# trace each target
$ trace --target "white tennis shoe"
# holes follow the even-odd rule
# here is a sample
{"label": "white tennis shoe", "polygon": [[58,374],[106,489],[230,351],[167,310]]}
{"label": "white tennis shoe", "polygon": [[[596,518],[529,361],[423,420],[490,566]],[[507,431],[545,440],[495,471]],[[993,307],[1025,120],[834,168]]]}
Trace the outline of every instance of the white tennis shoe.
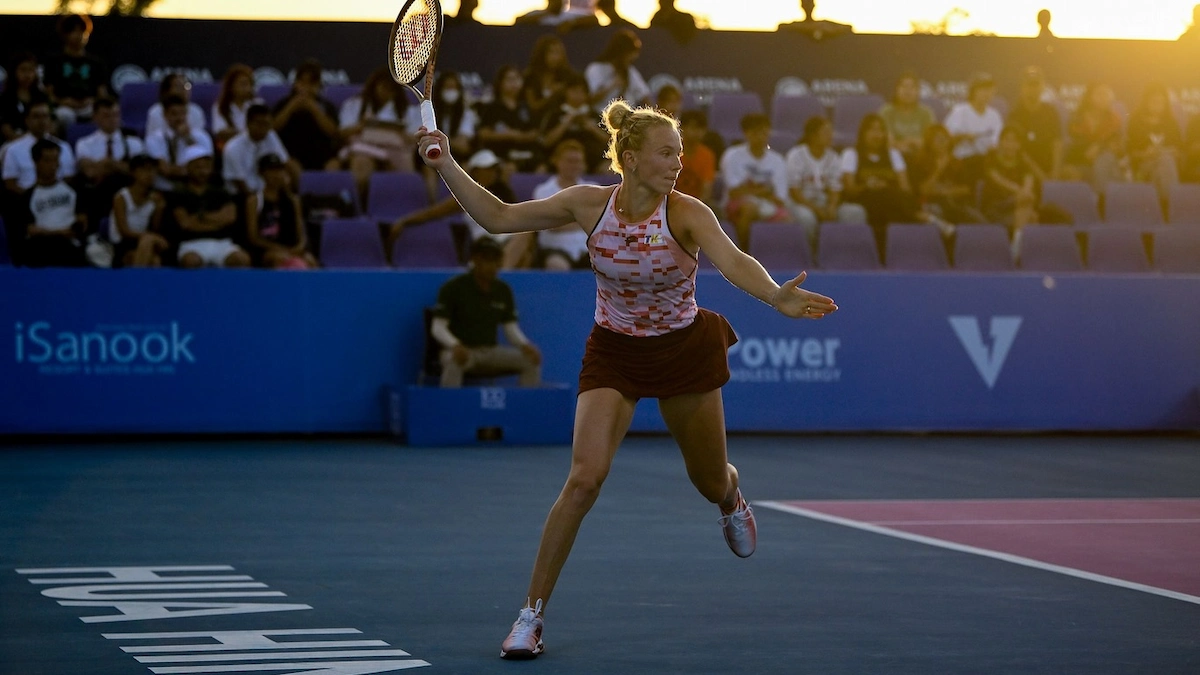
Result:
{"label": "white tennis shoe", "polygon": [[539,598],[534,607],[530,607],[527,600],[526,607],[520,610],[518,618],[514,623],[508,637],[504,640],[500,653],[501,658],[510,659],[532,659],[544,651],[544,644],[541,638],[544,623],[541,613],[543,602]]}
{"label": "white tennis shoe", "polygon": [[718,521],[722,527],[724,536],[728,545],[737,556],[745,558],[753,554],[756,548],[757,530],[753,512],[749,505],[743,498],[739,488],[737,505],[733,512],[721,516]]}

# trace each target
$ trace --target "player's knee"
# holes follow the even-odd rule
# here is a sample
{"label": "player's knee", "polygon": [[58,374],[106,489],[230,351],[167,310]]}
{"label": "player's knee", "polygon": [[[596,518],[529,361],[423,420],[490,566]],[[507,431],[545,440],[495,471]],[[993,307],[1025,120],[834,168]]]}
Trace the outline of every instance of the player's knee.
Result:
{"label": "player's knee", "polygon": [[243,268],[251,266],[251,260],[248,254],[245,251],[239,250],[231,253],[224,259],[224,266],[230,268]]}
{"label": "player's knee", "polygon": [[204,260],[197,254],[189,252],[179,257],[179,267],[187,269],[196,269],[204,266]]}
{"label": "player's knee", "polygon": [[597,469],[576,469],[572,470],[564,490],[565,495],[571,504],[578,508],[590,508],[599,496],[607,472]]}

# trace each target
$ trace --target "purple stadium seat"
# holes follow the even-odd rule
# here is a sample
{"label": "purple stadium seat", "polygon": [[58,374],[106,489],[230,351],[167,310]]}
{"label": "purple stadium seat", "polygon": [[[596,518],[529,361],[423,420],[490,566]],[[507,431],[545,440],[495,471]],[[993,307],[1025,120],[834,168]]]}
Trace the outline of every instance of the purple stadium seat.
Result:
{"label": "purple stadium seat", "polygon": [[1154,264],[1159,271],[1170,273],[1200,274],[1200,228],[1168,228],[1156,229],[1154,240]]}
{"label": "purple stadium seat", "polygon": [[449,220],[439,220],[405,228],[395,242],[393,247],[392,264],[399,268],[441,268],[452,267],[461,267]]}
{"label": "purple stadium seat", "polygon": [[94,122],[80,122],[69,125],[67,129],[65,141],[73,148],[80,139],[94,132],[98,128]]}
{"label": "purple stadium seat", "polygon": [[384,268],[388,266],[379,229],[376,223],[366,218],[335,218],[324,221],[321,230],[319,258],[326,268]]}
{"label": "purple stadium seat", "polygon": [[991,224],[960,225],[956,230],[954,257],[954,266],[957,271],[986,272],[1011,271],[1014,267],[1007,230],[1004,226]]}
{"label": "purple stadium seat", "polygon": [[[787,147],[783,147],[782,143],[774,149],[784,153],[802,136],[805,124],[813,116],[827,116],[827,112],[823,103],[817,97],[810,95],[777,95],[772,99],[771,116],[772,138],[779,134],[781,139],[793,139]],[[772,147],[776,146],[776,142],[772,139]]]}
{"label": "purple stadium seat", "polygon": [[345,101],[361,92],[363,88],[363,84],[332,84],[324,87],[322,91],[322,95],[340,109],[340,108]]}
{"label": "purple stadium seat", "polygon": [[1173,225],[1177,224],[1200,225],[1200,185],[1183,183],[1172,186],[1169,195],[1169,222]]}
{"label": "purple stadium seat", "polygon": [[869,225],[863,224],[831,223],[822,223],[819,232],[817,259],[820,268],[827,270],[852,271],[880,270],[881,266],[874,234]]}
{"label": "purple stadium seat", "polygon": [[887,230],[886,254],[885,258],[887,269],[903,271],[918,271],[923,272],[948,270],[949,266],[945,246],[937,226],[930,224],[890,224]]}
{"label": "purple stadium seat", "polygon": [[582,179],[595,184],[607,186],[610,185],[615,185],[620,182],[621,176],[612,172],[605,172],[607,173],[591,174],[586,174],[581,177]]}
{"label": "purple stadium seat", "polygon": [[1083,270],[1083,263],[1074,228],[1062,226],[1053,226],[1032,225],[1022,228],[1018,254],[1019,267],[1024,270],[1039,272],[1075,272]]}
{"label": "purple stadium seat", "polygon": [[920,102],[931,110],[936,121],[940,123],[944,120],[949,111],[949,107],[941,97],[932,97],[922,98]]}
{"label": "purple stadium seat", "polygon": [[1107,184],[1105,195],[1105,224],[1141,227],[1151,227],[1163,224],[1163,216],[1156,189],[1153,185],[1146,183],[1135,183],[1116,182]]}
{"label": "purple stadium seat", "polygon": [[1092,271],[1115,273],[1131,273],[1148,272],[1150,268],[1140,230],[1116,226],[1098,226],[1086,230],[1088,269]]}
{"label": "purple stadium seat", "polygon": [[1098,206],[1098,197],[1088,184],[1082,181],[1044,181],[1042,192],[1042,203],[1047,204],[1053,204],[1071,214],[1074,220],[1073,224],[1079,227],[1085,227],[1101,223]]}
{"label": "purple stadium seat", "polygon": [[510,175],[510,184],[518,202],[528,201],[532,199],[532,195],[533,191],[536,187],[550,178],[552,174],[542,173],[527,173],[517,172]]}
{"label": "purple stadium seat", "polygon": [[302,171],[299,182],[298,193],[302,198],[311,197],[338,197],[345,203],[353,214],[361,213],[358,197],[358,192],[354,177],[349,171]]}
{"label": "purple stadium seat", "polygon": [[805,228],[797,223],[780,223],[758,222],[751,225],[749,254],[757,259],[767,270],[785,272],[793,276],[801,271],[812,267],[812,259]]}
{"label": "purple stadium seat", "polygon": [[291,84],[271,84],[258,87],[257,94],[263,101],[266,106],[272,109],[290,93],[292,88]]}
{"label": "purple stadium seat", "polygon": [[832,117],[834,128],[834,146],[840,148],[849,147],[855,144],[862,119],[868,114],[877,112],[885,102],[883,98],[873,93],[863,95],[850,95],[841,97],[835,100]]}
{"label": "purple stadium seat", "polygon": [[373,219],[382,223],[390,223],[402,216],[429,206],[429,199],[424,180],[421,174],[413,172],[375,172],[370,178],[367,197],[366,214]]}
{"label": "purple stadium seat", "polygon": [[135,129],[141,134],[144,130],[149,109],[158,101],[159,83],[151,81],[126,83],[120,90],[119,100],[123,125]]}
{"label": "purple stadium seat", "polygon": [[742,140],[741,120],[745,115],[755,113],[764,113],[764,107],[758,94],[753,92],[724,92],[713,94],[708,113],[710,128],[720,134],[729,145]]}
{"label": "purple stadium seat", "polygon": [[211,128],[212,121],[210,118],[213,105],[216,101],[219,95],[221,82],[213,82],[193,83],[190,95],[191,102],[199,106],[204,113],[206,120],[206,127]]}

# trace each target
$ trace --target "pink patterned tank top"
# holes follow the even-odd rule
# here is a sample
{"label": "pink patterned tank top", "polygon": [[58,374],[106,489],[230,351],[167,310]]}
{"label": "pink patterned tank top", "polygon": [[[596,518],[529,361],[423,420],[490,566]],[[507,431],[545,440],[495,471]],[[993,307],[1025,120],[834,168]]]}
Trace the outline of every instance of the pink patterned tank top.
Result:
{"label": "pink patterned tank top", "polygon": [[697,260],[674,240],[667,223],[667,199],[666,195],[651,216],[638,223],[627,223],[617,215],[615,205],[617,187],[610,196],[604,211],[588,240],[588,249],[597,284],[595,319],[597,325],[617,333],[640,337],[660,335],[689,326],[696,316],[695,283]]}

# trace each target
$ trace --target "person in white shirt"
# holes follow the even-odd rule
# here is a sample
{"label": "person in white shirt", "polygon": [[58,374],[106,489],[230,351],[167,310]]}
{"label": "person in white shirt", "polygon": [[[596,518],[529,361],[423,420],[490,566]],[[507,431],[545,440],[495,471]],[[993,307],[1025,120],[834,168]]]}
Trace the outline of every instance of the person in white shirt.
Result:
{"label": "person in white shirt", "polygon": [[61,147],[52,140],[40,139],[30,149],[35,168],[35,184],[25,193],[21,202],[22,217],[19,222],[24,225],[26,235],[19,252],[18,261],[30,267],[64,266],[75,267],[85,265],[81,237],[87,225],[86,217],[77,212],[76,193],[58,176]]}
{"label": "person in white shirt", "polygon": [[273,121],[270,111],[265,105],[257,104],[251,106],[247,112],[246,130],[233,137],[225,146],[223,152],[223,177],[231,190],[243,195],[256,192],[262,189],[263,181],[258,168],[259,160],[268,155],[274,155],[284,162],[293,184],[298,185],[300,167],[289,156],[280,138],[273,128]]}
{"label": "person in white shirt", "polygon": [[[566,226],[538,232],[536,237],[543,269],[554,271],[565,271],[575,269],[590,269],[591,265],[588,250],[588,233],[575,223]],[[587,168],[585,147],[575,139],[566,139],[556,145],[549,160],[557,172],[547,180],[535,187],[532,193],[532,199],[545,199],[568,187],[581,184],[589,185],[594,183],[580,179]]]}
{"label": "person in white shirt", "polygon": [[184,101],[188,123],[193,130],[204,130],[207,126],[207,121],[203,110],[197,105],[191,102],[190,98],[192,85],[185,75],[177,73],[170,73],[160,82],[159,102],[154,104],[148,111],[144,134],[147,138],[159,132],[168,130],[170,125],[166,117],[167,98],[178,97]]}
{"label": "person in white shirt", "polygon": [[988,74],[975,75],[970,84],[967,102],[956,104],[946,116],[944,125],[951,134],[954,145],[954,156],[964,162],[964,169],[968,174],[971,184],[982,177],[984,160],[989,152],[997,146],[1004,121],[999,112],[990,105],[996,90],[994,81]]}
{"label": "person in white shirt", "polygon": [[217,99],[212,105],[210,129],[216,143],[221,146],[246,128],[246,115],[250,106],[256,103],[262,103],[261,99],[255,96],[255,84],[253,71],[249,66],[242,64],[234,64],[225,72]]}
{"label": "person in white shirt", "polygon": [[30,105],[25,115],[26,133],[0,148],[2,157],[0,173],[9,192],[16,194],[22,194],[37,182],[37,171],[31,148],[39,141],[48,140],[57,145],[60,151],[57,161],[59,179],[69,179],[76,174],[76,163],[70,145],[49,134],[53,122],[49,104],[42,102]]}
{"label": "person in white shirt", "polygon": [[789,151],[786,158],[788,173],[789,193],[793,218],[804,226],[811,245],[815,245],[819,223],[828,221],[860,224],[866,222],[866,212],[859,204],[842,203],[842,161],[840,155],[832,149],[833,135],[833,124],[827,117],[815,116],[806,121],[803,137],[798,145]]}
{"label": "person in white shirt", "polygon": [[159,161],[159,178],[155,188],[165,191],[171,190],[176,182],[181,182],[187,178],[186,164],[181,160],[185,150],[193,145],[206,149],[211,156],[214,150],[214,145],[210,136],[202,129],[195,127],[189,119],[185,100],[177,96],[170,96],[164,103],[164,113],[167,124],[166,128],[152,135],[148,135],[145,142],[147,154]]}
{"label": "person in white shirt", "polygon": [[162,255],[169,245],[161,233],[161,221],[165,206],[163,195],[153,189],[156,175],[156,161],[146,155],[137,155],[129,163],[132,180],[130,185],[119,190],[112,200],[108,237],[115,246],[114,265],[124,267],[161,267]]}
{"label": "person in white shirt", "polygon": [[751,227],[755,221],[786,222],[792,219],[789,207],[787,163],[781,154],[769,148],[770,120],[765,114],[750,114],[743,117],[741,124],[745,142],[726,149],[721,158],[719,172],[726,189],[725,215],[734,225],[739,246],[745,251],[749,249]]}
{"label": "person in white shirt", "polygon": [[408,105],[408,94],[404,88],[394,82],[386,68],[379,68],[371,74],[359,95],[346,99],[339,111],[339,127],[344,145],[338,159],[354,174],[360,193],[365,196],[371,174],[378,170],[414,171],[412,137],[420,126],[419,108]]}
{"label": "person in white shirt", "polygon": [[617,98],[623,99],[632,106],[647,105],[651,103],[652,93],[644,78],[633,64],[641,54],[641,41],[634,32],[628,29],[620,29],[613,34],[603,52],[598,56],[597,60],[586,67],[584,75],[588,83],[592,105],[597,111],[601,110],[611,101]]}
{"label": "person in white shirt", "polygon": [[95,100],[93,118],[98,130],[76,141],[75,151],[82,180],[77,186],[79,190],[79,198],[90,221],[97,222],[110,211],[113,195],[130,182],[129,160],[133,157],[145,154],[145,148],[141,139],[125,133],[121,127],[121,111],[118,103],[110,98],[102,97]]}

